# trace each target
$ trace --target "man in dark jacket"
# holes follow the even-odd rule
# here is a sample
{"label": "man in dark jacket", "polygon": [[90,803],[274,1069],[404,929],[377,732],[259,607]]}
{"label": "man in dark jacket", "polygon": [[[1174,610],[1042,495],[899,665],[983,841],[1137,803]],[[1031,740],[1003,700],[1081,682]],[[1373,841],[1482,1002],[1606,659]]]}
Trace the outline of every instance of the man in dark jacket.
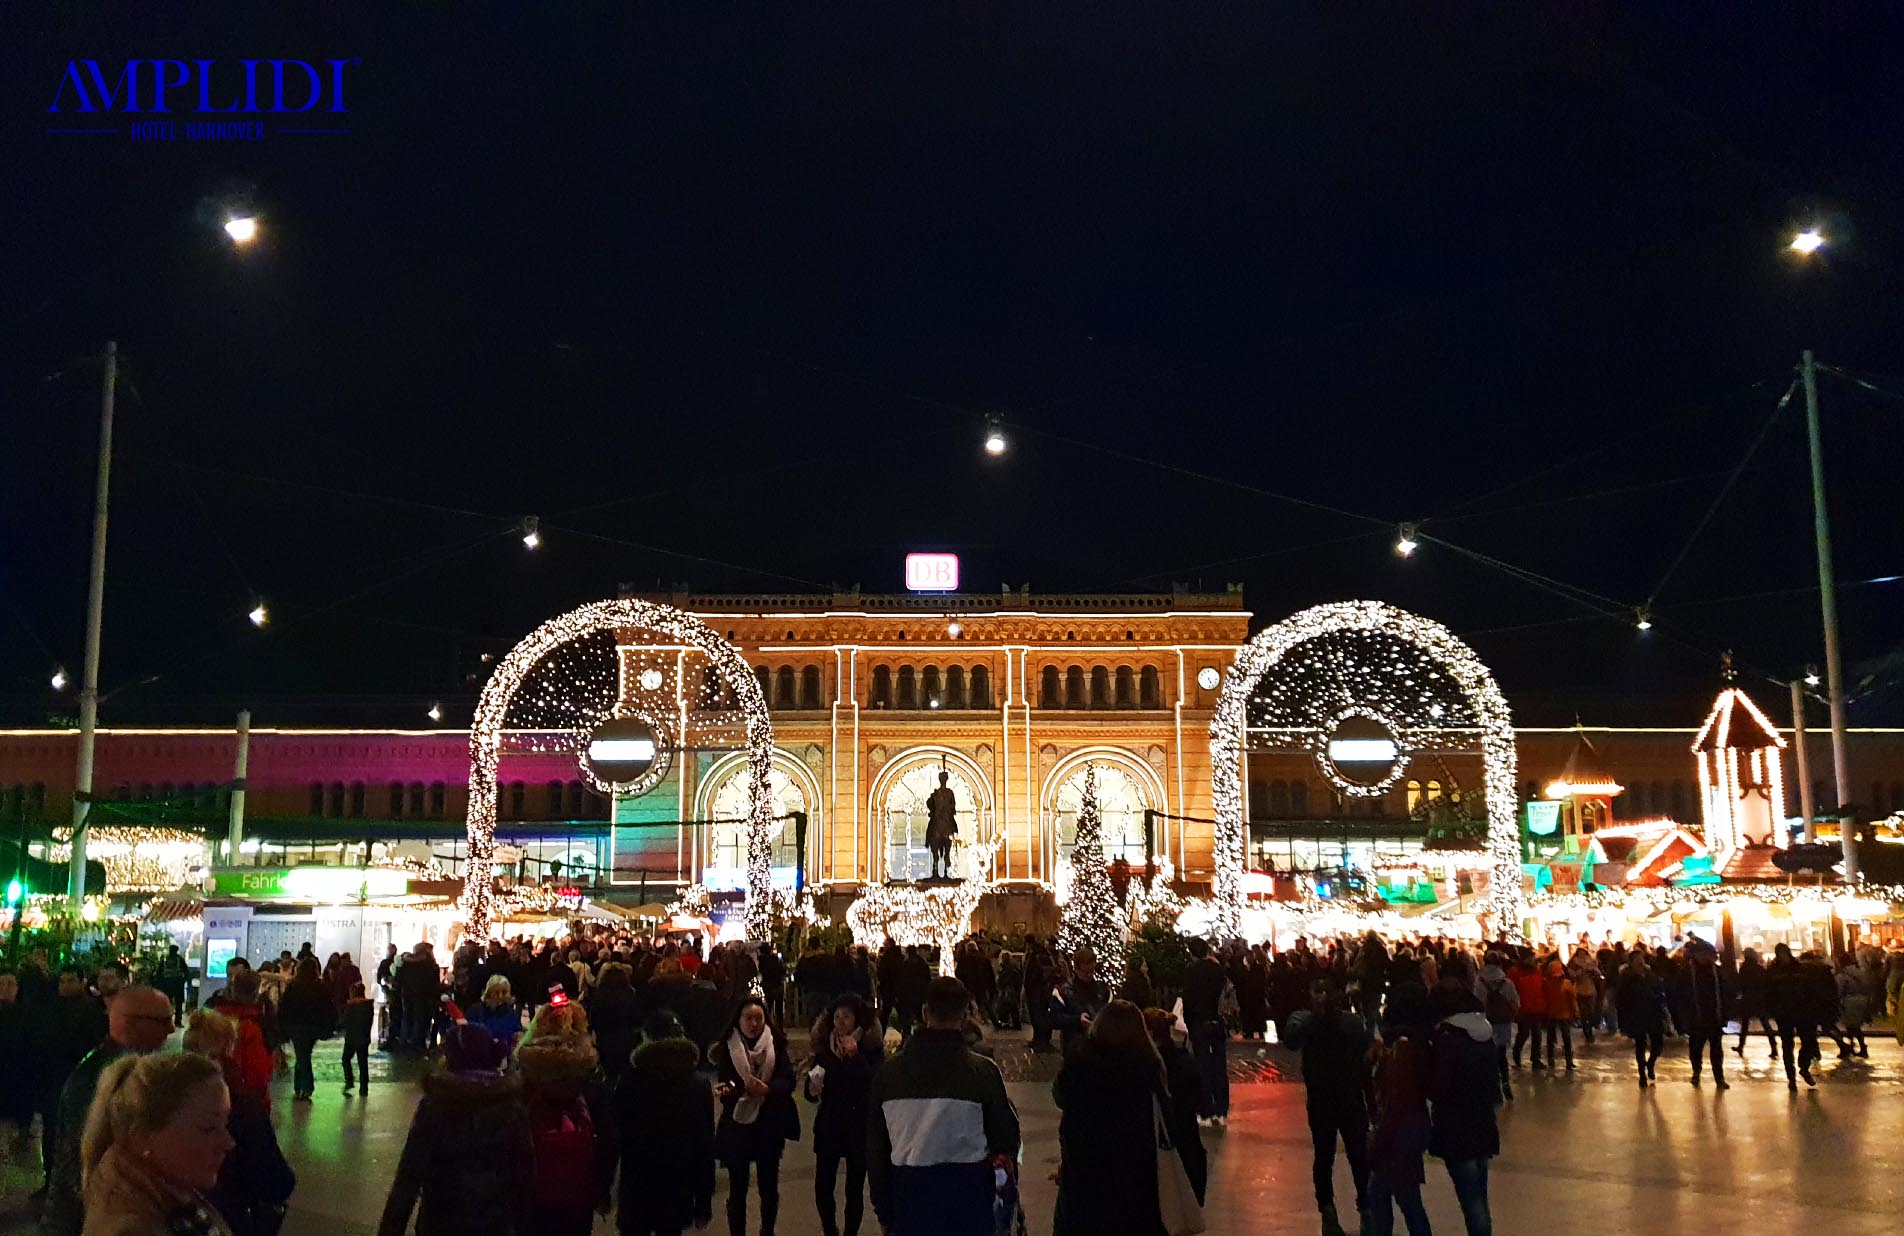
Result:
{"label": "man in dark jacket", "polygon": [[1693,1086],[1699,1086],[1701,1079],[1701,1054],[1703,1046],[1709,1056],[1715,1088],[1722,1090],[1730,1088],[1723,1075],[1722,1056],[1727,995],[1716,953],[1710,945],[1695,941],[1687,946],[1686,1003],[1689,1019],[1689,1051]]}
{"label": "man in dark jacket", "polygon": [[[42,1116],[42,1151],[44,1179],[50,1189],[55,1171],[62,1113],[61,1095],[65,1082],[88,1053],[107,1037],[108,1023],[105,1005],[89,992],[81,972],[74,966],[60,968],[54,995],[30,1005],[35,1037],[38,1041],[37,1082],[43,1087],[38,1105]],[[77,1118],[83,1122],[87,1110],[81,1106]],[[73,1129],[72,1134],[76,1142],[81,1130]]]}
{"label": "man in dark jacket", "polygon": [[1193,938],[1187,945],[1193,959],[1183,974],[1181,988],[1184,1020],[1188,1028],[1189,1047],[1203,1081],[1201,1118],[1219,1129],[1226,1124],[1230,1098],[1227,1071],[1227,1033],[1220,1016],[1221,997],[1227,978],[1222,966],[1210,956],[1208,942]]}
{"label": "man in dark jacket", "polygon": [[1499,1135],[1495,1109],[1500,1101],[1500,1078],[1491,1025],[1478,999],[1470,998],[1473,1007],[1443,1017],[1430,1036],[1431,1064],[1429,1095],[1431,1102],[1430,1154],[1442,1159],[1462,1209],[1468,1236],[1490,1236],[1492,1230],[1487,1188],[1489,1159],[1499,1154]]}
{"label": "man in dark jacket", "polygon": [[1337,988],[1321,978],[1311,985],[1311,1008],[1295,1014],[1288,1020],[1286,1046],[1301,1052],[1308,1121],[1313,1143],[1313,1184],[1324,1236],[1344,1236],[1335,1206],[1333,1172],[1337,1137],[1342,1141],[1354,1183],[1358,1216],[1366,1210],[1368,1112],[1364,1094],[1365,1058],[1371,1037],[1363,1018],[1343,1007]]}
{"label": "man in dark jacket", "polygon": [[626,1236],[648,1236],[652,1233],[680,1233],[691,1225],[704,1226],[711,1220],[715,1182],[713,1097],[709,1081],[696,1069],[701,1055],[672,1013],[662,1010],[648,1018],[642,1044],[636,1048],[616,1092],[621,1164],[618,1211],[619,1230]]}
{"label": "man in dark jacket", "polygon": [[437,1012],[437,1000],[441,980],[432,945],[427,942],[419,942],[411,952],[403,957],[394,975],[399,995],[403,1026],[402,1041],[411,1050],[424,1052],[430,1045],[431,1034]]}
{"label": "man in dark jacket", "polygon": [[879,1071],[872,1085],[868,1169],[872,1205],[887,1236],[988,1236],[993,1230],[994,1158],[1015,1159],[1020,1145],[1019,1124],[996,1065],[966,1047],[962,1031],[971,994],[955,978],[940,977],[929,983],[924,999],[924,1026]]}
{"label": "man in dark jacket", "polygon": [[[1789,1089],[1795,1091],[1797,1087],[1797,1076],[1802,1075],[1808,1085],[1816,1085],[1808,1069],[1818,1055],[1815,1023],[1806,1023],[1805,977],[1787,944],[1781,943],[1776,946],[1773,961],[1767,966],[1765,983],[1767,1011],[1771,1014],[1778,1029],[1780,1047]],[[1799,1056],[1795,1068],[1793,1054],[1795,1039],[1799,1045]]]}
{"label": "man in dark jacket", "polygon": [[56,1127],[49,1131],[47,1140],[54,1143],[52,1167],[41,1227],[48,1236],[78,1236],[83,1224],[81,1142],[85,1123],[101,1074],[108,1065],[127,1053],[147,1054],[161,1049],[173,1028],[171,1003],[163,994],[148,986],[132,986],[119,991],[108,1006],[106,1036],[74,1068],[61,1090]]}

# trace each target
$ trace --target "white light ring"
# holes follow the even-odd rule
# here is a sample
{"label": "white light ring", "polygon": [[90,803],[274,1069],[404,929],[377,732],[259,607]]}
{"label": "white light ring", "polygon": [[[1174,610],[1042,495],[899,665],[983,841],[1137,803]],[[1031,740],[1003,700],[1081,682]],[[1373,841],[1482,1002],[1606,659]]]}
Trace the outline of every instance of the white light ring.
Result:
{"label": "white light ring", "polygon": [[[1403,778],[1414,755],[1413,745],[1400,727],[1379,710],[1361,705],[1353,705],[1338,711],[1325,725],[1316,728],[1311,742],[1312,754],[1319,771],[1329,782],[1346,795],[1359,798],[1380,798]],[[1342,775],[1330,752],[1331,736],[1335,729],[1350,718],[1362,718],[1382,726],[1393,738],[1395,754],[1387,773],[1380,781],[1369,783],[1355,782]]]}
{"label": "white light ring", "polygon": [[669,729],[656,715],[644,708],[616,708],[608,718],[596,723],[597,727],[610,721],[633,718],[648,726],[655,739],[655,752],[648,770],[640,777],[630,782],[609,782],[596,772],[592,757],[592,730],[582,733],[578,763],[583,776],[589,785],[599,793],[639,796],[651,790],[665,778],[671,768],[676,743],[669,740]]}

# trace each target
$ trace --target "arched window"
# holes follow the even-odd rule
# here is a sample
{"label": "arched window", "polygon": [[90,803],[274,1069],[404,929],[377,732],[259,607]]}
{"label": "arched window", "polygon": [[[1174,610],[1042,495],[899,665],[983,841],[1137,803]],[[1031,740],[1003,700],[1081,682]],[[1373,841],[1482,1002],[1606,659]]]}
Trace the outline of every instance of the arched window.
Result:
{"label": "arched window", "polygon": [[1285,817],[1289,814],[1290,806],[1289,786],[1285,781],[1278,779],[1270,782],[1269,787],[1268,810],[1271,817]]}
{"label": "arched window", "polygon": [[311,782],[309,789],[309,814],[313,816],[323,816],[325,812],[325,798],[324,787],[321,782]]}
{"label": "arched window", "polygon": [[1273,809],[1269,784],[1265,779],[1253,778],[1249,783],[1250,818],[1255,819],[1267,818]]}
{"label": "arched window", "polygon": [[946,708],[961,709],[966,708],[966,692],[965,669],[961,666],[955,665],[947,668],[945,672],[944,691],[944,704]]}
{"label": "arched window", "polygon": [[1298,780],[1292,782],[1290,788],[1290,809],[1293,815],[1299,817],[1305,817],[1309,814],[1308,787],[1306,781]]}
{"label": "arched window", "polygon": [[794,709],[797,705],[795,670],[789,666],[780,666],[776,672],[776,690],[773,701],[775,707],[785,709]]}
{"label": "arched window", "polygon": [[801,690],[800,707],[809,710],[823,709],[821,671],[819,667],[811,665],[801,670]]}
{"label": "arched window", "polygon": [[564,818],[565,796],[565,784],[555,779],[546,783],[547,803],[545,818],[551,820],[559,820]]}
{"label": "arched window", "polygon": [[392,782],[387,786],[388,809],[388,818],[397,819],[403,817],[404,795],[404,785],[399,782]]}
{"label": "arched window", "polygon": [[940,669],[935,666],[927,666],[921,672],[921,690],[923,701],[927,706],[944,706],[944,700]]}
{"label": "arched window", "polygon": [[414,782],[409,784],[408,793],[409,802],[408,809],[408,816],[419,818],[423,816],[425,811],[425,790],[422,782]]}
{"label": "arched window", "polygon": [[[1108,864],[1121,856],[1134,867],[1140,867],[1144,861],[1144,811],[1150,804],[1144,787],[1133,774],[1119,764],[1098,764],[1096,771],[1096,791],[1103,857]],[[1069,855],[1075,845],[1076,816],[1081,804],[1084,774],[1081,768],[1068,775],[1054,795],[1053,802],[1059,853]]]}
{"label": "arched window", "polygon": [[1064,701],[1060,670],[1055,666],[1044,666],[1041,672],[1040,701],[1041,707],[1048,709],[1062,708]]}
{"label": "arched window", "polygon": [[1080,710],[1086,707],[1085,677],[1082,667],[1073,665],[1067,669],[1065,681],[1066,685],[1064,707],[1069,710]]}
{"label": "arched window", "polygon": [[342,782],[332,782],[329,787],[326,815],[335,818],[341,818],[345,813],[345,788]]}
{"label": "arched window", "polygon": [[898,678],[898,708],[902,710],[917,709],[920,702],[918,696],[916,671],[911,665],[900,667]]}
{"label": "arched window", "polygon": [[568,811],[567,819],[578,820],[592,817],[588,809],[587,797],[583,783],[578,780],[568,782],[567,789]]}
{"label": "arched window", "polygon": [[1091,675],[1090,708],[1107,708],[1111,706],[1111,680],[1108,668],[1100,665],[1092,668]]}
{"label": "arched window", "polygon": [[1671,797],[1673,818],[1680,823],[1692,823],[1695,814],[1692,805],[1693,795],[1688,781],[1680,780],[1672,783]]}
{"label": "arched window", "polygon": [[762,698],[771,708],[774,699],[772,670],[764,666],[756,666],[753,670],[759,686]]}
{"label": "arched window", "polygon": [[988,709],[994,706],[988,668],[981,665],[972,668],[970,675],[970,707],[977,709]]}
{"label": "arched window", "polygon": [[364,783],[358,782],[352,782],[350,789],[349,813],[352,818],[363,818],[366,813],[366,795]]}
{"label": "arched window", "polygon": [[1418,780],[1408,779],[1404,786],[1406,810],[1412,816],[1425,800],[1421,784]]}
{"label": "arched window", "polygon": [[1146,709],[1157,709],[1163,707],[1159,672],[1155,666],[1143,666],[1139,676],[1139,707]]}
{"label": "arched window", "polygon": [[526,784],[520,781],[510,782],[510,792],[509,796],[510,810],[508,818],[516,820],[524,819],[526,815]]}
{"label": "arched window", "polygon": [[444,782],[438,781],[432,783],[430,789],[430,814],[432,818],[444,818],[446,814],[446,787]]}
{"label": "arched window", "polygon": [[892,691],[892,677],[890,668],[883,665],[875,668],[873,672],[872,693],[870,703],[872,707],[883,709],[892,707],[893,696]]}
{"label": "arched window", "polygon": [[1125,665],[1117,667],[1115,674],[1115,706],[1123,709],[1134,708],[1137,702],[1135,691],[1135,676],[1132,667]]}
{"label": "arched window", "polygon": [[115,800],[121,802],[130,801],[132,797],[132,793],[130,785],[126,783],[121,783],[116,787],[115,794]]}

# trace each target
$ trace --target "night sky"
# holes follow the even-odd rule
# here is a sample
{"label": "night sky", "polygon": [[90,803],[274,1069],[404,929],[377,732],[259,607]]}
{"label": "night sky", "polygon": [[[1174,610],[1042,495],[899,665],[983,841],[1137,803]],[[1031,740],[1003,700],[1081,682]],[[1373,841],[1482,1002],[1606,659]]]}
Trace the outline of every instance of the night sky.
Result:
{"label": "night sky", "polygon": [[[117,339],[122,363],[106,610],[102,724],[220,722],[248,703],[261,723],[423,723],[432,699],[466,722],[480,653],[504,649],[542,618],[627,584],[718,591],[898,590],[908,549],[956,549],[971,591],[1153,590],[1241,581],[1260,625],[1320,600],[1377,596],[1443,621],[1473,642],[1527,722],[1694,724],[1730,647],[1754,684],[1822,660],[1801,400],[1794,398],[1686,549],[1790,384],[1800,349],[1904,394],[1900,19],[1895,8],[1677,5],[1652,16],[1540,4],[1480,17],[1464,6],[965,6],[952,18],[881,5],[796,15],[790,7],[404,6],[404,19],[255,20],[256,6],[196,5],[191,26],[148,6],[39,4],[0,13],[6,174],[0,268],[0,723],[37,725],[76,709],[46,678],[80,669],[102,342]],[[349,58],[347,132],[199,144],[44,132],[69,58]],[[1904,404],[1825,374],[1821,389],[1854,724],[1900,720],[1904,584],[1849,584],[1904,572],[1896,473]],[[259,212],[264,241],[236,254],[216,226],[237,199]],[[1782,250],[1795,225],[1819,222],[1832,243],[1808,264]],[[978,449],[986,413],[1006,419],[1013,449],[998,461]],[[1403,519],[1430,537],[1411,561],[1390,550]],[[531,555],[511,529],[533,512],[546,542]],[[1652,596],[1657,627],[1641,636],[1631,610]],[[274,615],[262,633],[243,619],[258,594]]]}

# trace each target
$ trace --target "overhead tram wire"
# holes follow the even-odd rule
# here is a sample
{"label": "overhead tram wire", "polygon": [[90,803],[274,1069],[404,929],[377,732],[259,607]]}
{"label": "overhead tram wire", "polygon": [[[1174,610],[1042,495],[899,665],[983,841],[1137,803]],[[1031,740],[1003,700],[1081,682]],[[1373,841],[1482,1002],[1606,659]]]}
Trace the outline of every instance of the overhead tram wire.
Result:
{"label": "overhead tram wire", "polygon": [[824,592],[831,591],[832,585],[802,577],[700,555],[692,554],[564,525],[554,525],[543,519],[541,528],[584,538],[747,574],[799,584]]}
{"label": "overhead tram wire", "polygon": [[[224,556],[247,596],[260,595],[214,519],[198,488],[185,479],[183,486],[197,508],[206,528]],[[120,381],[132,399],[147,415],[147,422],[157,431],[156,436],[166,464],[177,468],[177,462],[171,448],[170,431],[156,407],[147,400],[136,384],[126,377],[121,377]]]}
{"label": "overhead tram wire", "polygon": [[1799,381],[1794,379],[1776,403],[1773,409],[1749,444],[1743,456],[1727,477],[1724,483],[1641,607],[1643,611],[1651,611],[1658,597],[1714,517],[1766,439],[1798,389]]}

